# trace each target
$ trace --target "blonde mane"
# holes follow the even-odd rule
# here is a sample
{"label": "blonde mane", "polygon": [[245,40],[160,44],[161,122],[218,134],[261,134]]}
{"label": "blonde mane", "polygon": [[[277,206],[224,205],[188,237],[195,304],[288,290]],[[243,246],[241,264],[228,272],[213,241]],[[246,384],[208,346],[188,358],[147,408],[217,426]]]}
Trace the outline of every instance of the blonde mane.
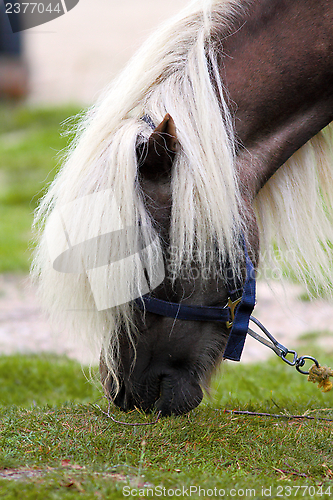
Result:
{"label": "blonde mane", "polygon": [[[140,118],[147,113],[157,125],[168,112],[175,121],[180,144],[172,174],[172,200],[171,245],[176,248],[173,265],[178,273],[185,261],[192,257],[202,266],[217,264],[211,260],[218,248],[221,265],[227,257],[235,268],[242,250],[238,243],[243,224],[242,203],[235,171],[235,143],[232,123],[215,57],[214,28],[224,26],[228,30],[234,14],[239,12],[245,2],[233,0],[196,0],[152,36],[100,98],[96,105],[89,109],[77,127],[75,139],[64,160],[63,165],[36,213],[35,222],[38,241],[32,272],[39,283],[40,296],[53,321],[63,324],[67,330],[87,339],[102,352],[117,392],[117,354],[120,328],[125,329],[131,339],[135,332],[132,303],[122,303],[122,297],[138,297],[142,291],[140,264],[134,261],[94,269],[95,256],[91,256],[89,271],[82,273],[59,273],[53,267],[54,258],[68,248],[69,241],[63,234],[70,234],[70,245],[77,244],[120,228],[120,221],[127,227],[142,225],[149,228],[146,245],[150,246],[152,273],[160,247],[158,236],[151,238],[154,228],[145,208],[137,177],[137,162],[136,149],[138,141],[149,138],[152,129]],[[300,235],[312,216],[310,204],[296,197],[290,187],[291,180],[308,190],[316,174],[303,175],[303,167],[299,171],[299,178],[294,181],[294,169],[290,162],[268,184],[258,197],[257,204],[263,235],[267,234],[268,226],[273,229],[284,212],[291,228],[281,224],[277,231],[281,242],[294,248],[305,242],[312,260],[317,253],[319,243],[311,249],[311,242]],[[310,260],[305,262],[316,280],[321,269]],[[288,213],[283,206],[285,190],[290,191]],[[322,225],[321,241],[325,241],[330,228]],[[320,199],[319,180],[314,187],[316,200]],[[307,161],[309,171],[316,172],[315,162]],[[319,207],[315,224],[326,214]],[[108,307],[106,297],[112,297],[116,306]],[[309,213],[305,220],[300,212],[306,206]],[[324,165],[322,177],[329,181]],[[98,300],[92,292],[92,287],[99,292]],[[315,152],[322,146],[313,141]],[[136,245],[127,239],[122,245]],[[270,234],[265,243],[270,248]],[[96,300],[102,305],[97,311]]]}
{"label": "blonde mane", "polygon": [[333,230],[333,184],[332,161],[333,157],[332,144],[332,126],[330,125],[320,132],[295,153],[272,177],[256,197],[254,205],[260,230],[260,266],[258,272],[263,278],[272,276],[276,278],[284,274],[303,283],[312,297],[320,294],[328,297],[332,297],[332,273],[333,269],[332,254]]}

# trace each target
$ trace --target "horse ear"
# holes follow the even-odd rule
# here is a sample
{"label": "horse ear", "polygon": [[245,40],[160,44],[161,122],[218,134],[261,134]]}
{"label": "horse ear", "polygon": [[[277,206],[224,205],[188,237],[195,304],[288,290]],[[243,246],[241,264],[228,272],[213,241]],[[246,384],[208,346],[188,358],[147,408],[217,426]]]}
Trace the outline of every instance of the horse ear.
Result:
{"label": "horse ear", "polygon": [[155,128],[143,150],[140,152],[141,160],[141,165],[139,159],[139,170],[142,176],[151,180],[157,180],[162,177],[170,176],[173,161],[179,146],[177,137],[175,124],[173,118],[167,113],[162,122]]}

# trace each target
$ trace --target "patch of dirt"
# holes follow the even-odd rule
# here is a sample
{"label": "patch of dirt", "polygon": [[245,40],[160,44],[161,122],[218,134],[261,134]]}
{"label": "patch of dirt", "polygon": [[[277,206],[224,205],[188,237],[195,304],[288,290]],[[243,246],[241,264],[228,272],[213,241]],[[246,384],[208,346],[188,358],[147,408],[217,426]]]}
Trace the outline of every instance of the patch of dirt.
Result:
{"label": "patch of dirt", "polygon": [[88,348],[77,343],[73,338],[69,337],[67,332],[52,327],[41,310],[36,294],[36,289],[31,283],[30,278],[26,276],[21,276],[6,274],[0,276],[0,353],[4,354],[21,353],[38,353],[45,352],[68,356],[69,358],[78,360],[81,364],[98,364],[98,356],[94,355]]}
{"label": "patch of dirt", "polygon": [[99,479],[104,479],[110,481],[124,482],[129,483],[131,487],[144,488],[153,487],[153,485],[146,482],[142,482],[141,476],[127,475],[117,472],[91,472],[84,467],[76,464],[71,464],[67,459],[61,462],[61,467],[33,468],[22,468],[0,469],[0,479],[6,479],[14,481],[23,481],[37,479],[47,479],[50,474],[58,473],[62,474],[65,473],[65,479],[59,475],[59,478],[61,486],[71,488],[73,487],[80,491],[84,491],[81,483],[87,475],[92,475]]}
{"label": "patch of dirt", "polygon": [[[28,276],[0,275],[0,353],[5,354],[18,353],[35,353],[48,352],[58,354],[63,354],[84,364],[98,364],[98,356],[94,354],[87,348],[68,336],[67,332],[52,327],[41,311],[36,295],[36,289],[31,284]],[[333,308],[331,303],[319,299],[312,302],[299,301],[299,297],[303,291],[301,287],[293,284],[277,282],[258,282],[257,303],[254,314],[279,341],[290,349],[295,349],[299,344],[299,338],[308,332],[325,332],[317,341],[322,345],[333,345]],[[274,353],[248,336],[242,358],[242,362],[265,360]]]}
{"label": "patch of dirt", "polygon": [[29,92],[28,101],[35,104],[72,102],[77,103],[92,103],[104,88],[112,80],[143,42],[157,26],[178,12],[187,4],[189,0],[168,0],[168,2],[158,2],[154,0],[126,0],[126,2],[118,2],[107,0],[99,0],[95,3],[88,0],[81,0],[76,6],[66,14],[43,25],[22,31],[24,53],[29,72]]}
{"label": "patch of dirt", "polygon": [[25,469],[8,469],[0,470],[0,478],[2,479],[17,480],[23,480],[42,477],[43,476],[48,472],[42,469],[29,469],[23,468]]}

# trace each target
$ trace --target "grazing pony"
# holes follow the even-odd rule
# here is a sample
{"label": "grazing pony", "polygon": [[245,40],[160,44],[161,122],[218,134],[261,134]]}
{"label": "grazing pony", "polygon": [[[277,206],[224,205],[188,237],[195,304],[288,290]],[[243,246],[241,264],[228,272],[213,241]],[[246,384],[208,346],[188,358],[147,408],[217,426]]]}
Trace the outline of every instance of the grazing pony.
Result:
{"label": "grazing pony", "polygon": [[[81,337],[85,336],[101,350],[100,372],[105,392],[123,411],[138,407],[146,411],[157,409],[164,415],[185,413],[199,405],[215,366],[222,360],[230,330],[223,322],[184,320],[157,314],[139,306],[136,299],[150,292],[150,296],[179,305],[224,307],[228,300],[227,275],[231,269],[236,283],[244,282],[246,248],[254,267],[259,264],[259,235],[261,243],[261,267],[277,254],[291,257],[290,267],[298,277],[309,284],[331,290],[331,261],[333,184],[330,164],[329,128],[321,132],[333,119],[333,3],[327,0],[196,0],[152,36],[79,123],[75,138],[64,159],[63,165],[36,213],[35,226],[40,232],[32,271],[39,282],[40,294],[53,319]],[[61,254],[69,259],[59,264]],[[100,247],[108,254],[100,258]],[[273,264],[285,264],[283,258]],[[93,243],[87,251],[86,241]],[[120,237],[102,238],[111,234]]]}

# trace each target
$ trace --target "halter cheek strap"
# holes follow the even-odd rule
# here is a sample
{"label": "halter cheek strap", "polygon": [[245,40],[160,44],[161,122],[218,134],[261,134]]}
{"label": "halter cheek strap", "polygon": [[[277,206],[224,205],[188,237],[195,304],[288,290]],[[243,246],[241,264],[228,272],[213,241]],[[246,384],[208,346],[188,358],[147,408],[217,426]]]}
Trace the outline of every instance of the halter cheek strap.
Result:
{"label": "halter cheek strap", "polygon": [[242,288],[237,286],[234,278],[227,279],[227,287],[229,299],[226,307],[193,306],[170,302],[155,298],[149,295],[145,295],[137,299],[136,302],[140,309],[163,316],[181,320],[200,321],[216,321],[225,323],[230,330],[230,334],[223,357],[230,360],[236,361],[240,361],[248,330],[249,322],[255,303],[255,271],[247,250],[245,242],[244,249],[246,261],[246,277],[244,286]]}
{"label": "halter cheek strap", "polygon": [[255,305],[256,288],[255,275],[255,270],[247,251],[246,245],[244,243],[244,247],[246,262],[246,278],[239,304],[236,308],[230,334],[223,357],[230,360],[236,361],[240,361],[241,356],[244,346],[246,337],[248,330],[250,318]]}

